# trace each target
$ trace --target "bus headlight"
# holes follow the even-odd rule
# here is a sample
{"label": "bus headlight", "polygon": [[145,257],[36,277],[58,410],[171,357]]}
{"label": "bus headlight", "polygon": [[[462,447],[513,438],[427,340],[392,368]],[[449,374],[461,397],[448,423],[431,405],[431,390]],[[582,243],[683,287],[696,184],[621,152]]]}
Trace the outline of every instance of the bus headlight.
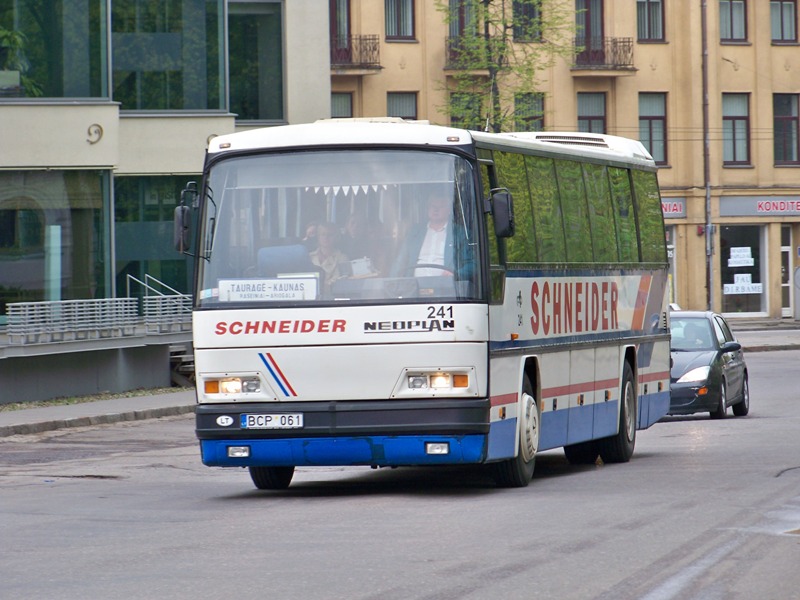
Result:
{"label": "bus headlight", "polygon": [[470,373],[465,371],[471,371],[471,369],[466,369],[461,372],[456,372],[449,370],[438,370],[427,373],[421,372],[408,372],[406,377],[407,389],[412,391],[419,390],[429,390],[437,392],[449,391],[458,392],[466,392],[470,386]]}
{"label": "bus headlight", "polygon": [[259,393],[261,389],[260,381],[258,377],[225,377],[217,379],[206,379],[204,382],[204,390],[206,394],[231,394],[254,393]]}

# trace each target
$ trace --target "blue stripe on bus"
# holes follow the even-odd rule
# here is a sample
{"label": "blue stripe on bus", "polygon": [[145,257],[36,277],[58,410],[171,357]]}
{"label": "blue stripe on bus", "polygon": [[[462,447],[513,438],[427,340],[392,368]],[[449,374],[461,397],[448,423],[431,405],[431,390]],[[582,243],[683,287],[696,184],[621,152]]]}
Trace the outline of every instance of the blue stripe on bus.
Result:
{"label": "blue stripe on bus", "polygon": [[[374,436],[352,437],[271,439],[201,440],[202,463],[208,466],[236,467],[251,466],[312,466],[367,465],[393,466],[408,465],[442,465],[473,464],[482,462],[485,455],[486,436],[481,434],[458,436],[429,435],[425,436]],[[426,442],[448,442],[450,449],[449,455],[430,455],[425,453]],[[231,446],[250,446],[250,458],[229,458],[226,449]]]}

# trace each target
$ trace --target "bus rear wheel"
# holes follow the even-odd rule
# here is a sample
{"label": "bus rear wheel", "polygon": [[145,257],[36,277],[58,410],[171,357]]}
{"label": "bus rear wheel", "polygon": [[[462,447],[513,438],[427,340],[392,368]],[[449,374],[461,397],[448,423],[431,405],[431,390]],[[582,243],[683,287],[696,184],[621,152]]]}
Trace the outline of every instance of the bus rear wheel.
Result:
{"label": "bus rear wheel", "polygon": [[268,467],[250,466],[249,470],[251,478],[256,488],[263,490],[283,490],[288,488],[291,482],[294,473],[295,467]]}
{"label": "bus rear wheel", "polygon": [[539,444],[540,424],[541,415],[538,403],[534,396],[532,384],[526,374],[523,379],[522,402],[520,414],[518,418],[519,436],[519,446],[516,457],[492,464],[493,474],[496,484],[500,487],[524,487],[528,485],[533,476],[535,465],[535,459]]}
{"label": "bus rear wheel", "polygon": [[619,429],[617,434],[597,441],[599,454],[604,463],[621,463],[629,461],[634,451],[636,436],[636,394],[632,369],[629,363],[624,362],[620,399],[619,420]]}

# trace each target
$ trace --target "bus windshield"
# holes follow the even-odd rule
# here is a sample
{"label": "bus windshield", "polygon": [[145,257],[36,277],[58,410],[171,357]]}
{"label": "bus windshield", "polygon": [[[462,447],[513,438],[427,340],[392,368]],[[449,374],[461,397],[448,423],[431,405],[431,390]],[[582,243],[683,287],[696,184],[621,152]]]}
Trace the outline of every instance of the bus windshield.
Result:
{"label": "bus windshield", "polygon": [[239,305],[394,301],[398,302],[476,300],[482,299],[479,244],[480,206],[473,168],[466,159],[445,152],[367,149],[268,153],[227,158],[211,166],[206,184],[200,240],[197,302],[205,308]]}

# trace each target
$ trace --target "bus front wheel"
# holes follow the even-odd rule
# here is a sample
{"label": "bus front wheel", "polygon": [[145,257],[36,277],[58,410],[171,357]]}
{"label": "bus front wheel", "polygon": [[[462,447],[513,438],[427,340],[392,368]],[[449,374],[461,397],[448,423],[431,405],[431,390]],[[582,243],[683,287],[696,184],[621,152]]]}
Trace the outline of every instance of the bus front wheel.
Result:
{"label": "bus front wheel", "polygon": [[268,467],[250,466],[249,470],[252,481],[257,488],[263,490],[283,490],[288,488],[291,482],[295,469],[293,466],[287,467]]}
{"label": "bus front wheel", "polygon": [[524,487],[528,485],[534,473],[536,453],[538,452],[541,416],[539,407],[529,378],[525,374],[523,382],[521,409],[518,419],[519,435],[519,447],[516,457],[493,464],[493,474],[496,484],[501,487]]}

